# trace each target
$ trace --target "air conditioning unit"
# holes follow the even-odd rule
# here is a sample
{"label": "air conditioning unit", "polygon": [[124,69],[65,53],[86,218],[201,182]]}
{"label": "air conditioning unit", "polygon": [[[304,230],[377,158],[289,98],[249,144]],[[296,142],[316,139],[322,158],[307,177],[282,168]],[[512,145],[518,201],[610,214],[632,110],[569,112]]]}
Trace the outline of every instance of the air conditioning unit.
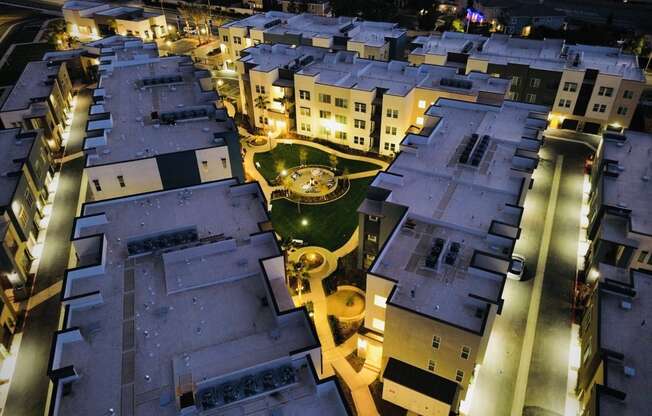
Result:
{"label": "air conditioning unit", "polygon": [[626,310],[631,310],[632,306],[631,302],[623,300],[623,301],[620,302],[620,305],[621,309]]}

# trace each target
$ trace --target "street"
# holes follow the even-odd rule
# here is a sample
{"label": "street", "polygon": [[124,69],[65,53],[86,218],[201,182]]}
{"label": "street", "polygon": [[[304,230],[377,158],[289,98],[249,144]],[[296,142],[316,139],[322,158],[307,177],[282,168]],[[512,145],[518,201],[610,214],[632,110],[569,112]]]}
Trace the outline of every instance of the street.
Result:
{"label": "street", "polygon": [[[47,366],[50,353],[52,334],[58,329],[60,306],[59,293],[53,295],[27,312],[16,368],[10,387],[4,415],[39,416],[43,415],[47,399],[49,380],[47,376]],[[32,295],[33,296],[60,282],[68,265],[72,224],[78,205],[84,158],[77,158],[65,164],[61,170],[58,188],[54,203],[52,217],[47,231],[44,249],[35,280]],[[90,99],[88,91],[79,93],[72,123],[69,141],[66,150],[66,155],[74,154],[81,150]]]}
{"label": "street", "polygon": [[[527,196],[522,224],[522,233],[514,251],[526,258],[525,281],[508,280],[504,292],[505,303],[501,316],[496,320],[485,358],[478,373],[468,414],[473,416],[562,415],[566,394],[570,332],[570,297],[576,266],[582,183],[583,164],[590,151],[585,145],[548,139],[540,154],[542,159],[534,176],[534,186]],[[530,303],[533,298],[537,305]]]}

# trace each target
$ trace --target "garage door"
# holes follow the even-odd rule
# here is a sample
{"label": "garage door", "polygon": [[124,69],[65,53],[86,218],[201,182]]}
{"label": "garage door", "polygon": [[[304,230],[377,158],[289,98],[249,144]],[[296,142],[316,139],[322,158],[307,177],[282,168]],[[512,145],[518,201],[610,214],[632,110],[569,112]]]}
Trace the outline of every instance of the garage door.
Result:
{"label": "garage door", "polygon": [[583,127],[583,131],[584,133],[593,134],[598,134],[600,131],[601,126],[599,123],[585,122]]}
{"label": "garage door", "polygon": [[563,129],[576,131],[578,126],[578,120],[570,119],[565,119],[562,123],[561,128]]}

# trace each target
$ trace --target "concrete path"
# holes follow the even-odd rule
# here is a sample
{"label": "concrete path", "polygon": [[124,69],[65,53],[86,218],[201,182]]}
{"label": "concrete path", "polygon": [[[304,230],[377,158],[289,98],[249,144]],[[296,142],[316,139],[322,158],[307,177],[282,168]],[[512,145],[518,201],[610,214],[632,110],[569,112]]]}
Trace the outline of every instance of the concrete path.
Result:
{"label": "concrete path", "polygon": [[[43,251],[32,292],[31,308],[27,313],[14,375],[11,381],[6,407],[3,414],[9,416],[43,416],[46,406],[50,381],[47,376],[47,367],[50,351],[52,335],[58,328],[61,307],[58,292],[64,272],[68,266],[72,223],[77,212],[83,166],[83,159],[77,158],[63,165],[60,173],[59,186],[55,197],[52,216],[47,232]],[[71,128],[66,154],[76,153],[81,150],[90,98],[89,92],[82,92],[78,97]]]}

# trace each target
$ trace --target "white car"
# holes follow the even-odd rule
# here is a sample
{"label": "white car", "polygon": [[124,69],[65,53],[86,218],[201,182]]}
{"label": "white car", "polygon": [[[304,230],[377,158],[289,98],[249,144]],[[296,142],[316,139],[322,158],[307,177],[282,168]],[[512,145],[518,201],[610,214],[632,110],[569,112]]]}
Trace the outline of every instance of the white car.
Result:
{"label": "white car", "polygon": [[507,273],[508,278],[516,280],[522,280],[525,268],[525,258],[522,256],[517,254],[513,254],[510,264],[508,274]]}

